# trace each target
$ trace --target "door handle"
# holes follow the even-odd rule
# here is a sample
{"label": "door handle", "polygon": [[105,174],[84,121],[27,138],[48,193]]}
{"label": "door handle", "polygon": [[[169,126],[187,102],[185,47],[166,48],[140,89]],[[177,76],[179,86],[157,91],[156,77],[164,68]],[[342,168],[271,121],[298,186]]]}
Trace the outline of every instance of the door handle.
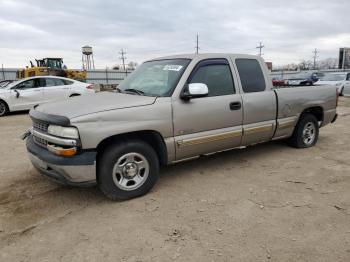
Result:
{"label": "door handle", "polygon": [[237,110],[241,109],[241,102],[231,102],[230,105],[230,110]]}

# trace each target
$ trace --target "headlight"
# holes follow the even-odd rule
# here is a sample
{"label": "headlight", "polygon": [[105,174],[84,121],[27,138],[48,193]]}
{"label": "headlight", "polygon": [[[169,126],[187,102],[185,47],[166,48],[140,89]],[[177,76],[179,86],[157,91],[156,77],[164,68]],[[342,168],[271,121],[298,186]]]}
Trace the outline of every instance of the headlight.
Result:
{"label": "headlight", "polygon": [[72,138],[77,139],[79,138],[79,134],[77,129],[73,127],[65,127],[53,125],[49,125],[48,129],[48,133],[52,135],[67,138]]}
{"label": "headlight", "polygon": [[343,84],[341,83],[336,83],[336,86],[341,86]]}

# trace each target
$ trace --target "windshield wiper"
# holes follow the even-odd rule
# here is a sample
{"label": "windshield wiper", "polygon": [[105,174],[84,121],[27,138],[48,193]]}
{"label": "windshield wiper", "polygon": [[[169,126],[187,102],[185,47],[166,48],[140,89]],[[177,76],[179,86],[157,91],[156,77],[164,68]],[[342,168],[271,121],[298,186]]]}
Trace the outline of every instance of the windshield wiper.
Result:
{"label": "windshield wiper", "polygon": [[135,93],[139,95],[144,95],[146,94],[142,91],[137,89],[131,88],[126,88],[128,89],[124,89],[123,91]]}

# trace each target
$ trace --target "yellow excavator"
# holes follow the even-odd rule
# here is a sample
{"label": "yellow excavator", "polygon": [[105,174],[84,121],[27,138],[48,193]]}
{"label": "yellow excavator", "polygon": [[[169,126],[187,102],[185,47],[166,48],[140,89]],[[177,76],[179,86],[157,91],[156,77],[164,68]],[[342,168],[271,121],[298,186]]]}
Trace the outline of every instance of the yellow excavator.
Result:
{"label": "yellow excavator", "polygon": [[26,66],[26,68],[17,71],[17,78],[19,79],[36,76],[44,76],[49,75],[65,77],[85,82],[87,74],[86,71],[80,71],[67,69],[67,68],[63,63],[63,58],[45,58],[41,59],[35,59],[36,65],[30,60],[31,67]]}

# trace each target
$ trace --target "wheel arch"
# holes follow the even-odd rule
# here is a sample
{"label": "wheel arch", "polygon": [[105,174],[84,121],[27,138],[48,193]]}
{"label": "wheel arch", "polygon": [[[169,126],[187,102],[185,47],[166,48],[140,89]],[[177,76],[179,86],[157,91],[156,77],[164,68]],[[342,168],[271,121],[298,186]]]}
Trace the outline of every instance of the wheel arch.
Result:
{"label": "wheel arch", "polygon": [[112,143],[116,143],[124,140],[139,139],[150,145],[155,151],[159,159],[161,165],[166,165],[168,161],[166,145],[164,139],[160,133],[156,131],[152,130],[141,130],[143,131],[138,131],[120,134],[111,136],[104,139],[98,144],[96,148],[97,152],[97,159],[106,147]]}
{"label": "wheel arch", "polygon": [[[309,107],[303,110],[303,111],[300,116],[301,116],[304,114],[308,113],[314,115],[319,122],[323,122],[324,118],[324,109],[320,106],[312,106],[314,107]],[[300,119],[302,117],[299,117],[299,118]]]}
{"label": "wheel arch", "polygon": [[0,96],[0,101],[4,102],[7,107],[8,112],[12,111],[11,110],[11,109],[8,102],[4,99],[1,97]]}

